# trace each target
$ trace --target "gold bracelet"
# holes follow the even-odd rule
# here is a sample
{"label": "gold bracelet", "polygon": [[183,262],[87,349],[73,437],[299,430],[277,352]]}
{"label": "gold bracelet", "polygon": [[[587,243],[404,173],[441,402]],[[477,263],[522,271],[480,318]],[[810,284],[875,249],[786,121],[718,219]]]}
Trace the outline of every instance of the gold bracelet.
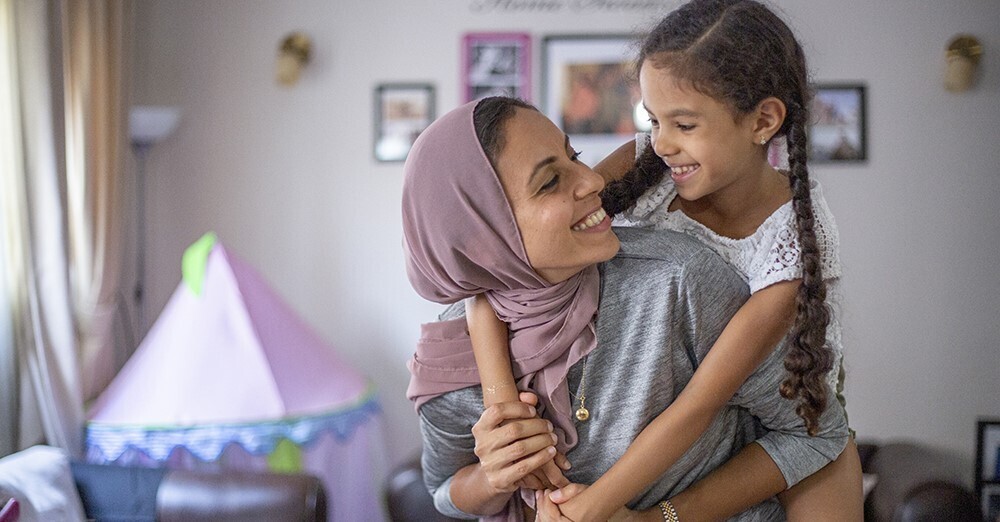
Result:
{"label": "gold bracelet", "polygon": [[669,500],[665,500],[658,503],[658,505],[664,518],[664,522],[679,522],[679,518],[676,510],[672,504]]}

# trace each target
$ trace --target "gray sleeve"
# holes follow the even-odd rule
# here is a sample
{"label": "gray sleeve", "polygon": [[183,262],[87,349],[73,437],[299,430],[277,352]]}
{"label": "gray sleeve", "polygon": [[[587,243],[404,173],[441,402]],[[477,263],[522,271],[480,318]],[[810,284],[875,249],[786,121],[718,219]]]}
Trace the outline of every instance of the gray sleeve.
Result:
{"label": "gray sleeve", "polygon": [[[796,403],[782,397],[779,390],[785,376],[784,361],[787,344],[783,341],[738,390],[731,403],[744,408],[757,419],[766,431],[757,441],[775,462],[790,487],[820,469],[839,455],[847,444],[848,428],[844,411],[832,392],[828,394],[827,408],[819,419],[819,431],[816,436],[809,436],[802,420],[795,411]],[[718,281],[719,273],[729,273],[734,280],[740,278],[720,256],[705,256],[704,262],[690,264],[688,270],[697,272],[708,271],[711,275],[689,274],[682,291],[686,293],[684,302],[696,319],[693,323],[696,327],[693,332],[696,359],[700,361],[742,303],[733,303],[731,287]],[[741,279],[738,284],[745,286]]]}
{"label": "gray sleeve", "polygon": [[795,412],[796,402],[786,399],[780,395],[779,388],[785,376],[784,359],[787,344],[783,341],[782,345],[757,369],[740,389],[734,399],[735,403],[744,407],[759,420],[768,433],[756,440],[771,457],[783,474],[789,488],[835,459],[844,449],[848,440],[848,429],[846,415],[833,390],[828,391],[826,408],[819,419],[819,431],[814,437],[807,434],[804,422]]}
{"label": "gray sleeve", "polygon": [[475,441],[470,428],[479,417],[472,418],[471,414],[478,415],[481,405],[481,396],[472,389],[463,389],[426,402],[419,410],[420,425],[423,442],[423,451],[421,459],[425,484],[433,498],[436,509],[446,516],[463,519],[474,519],[478,517],[459,510],[451,500],[450,488],[454,474],[463,467],[478,462],[474,453]]}

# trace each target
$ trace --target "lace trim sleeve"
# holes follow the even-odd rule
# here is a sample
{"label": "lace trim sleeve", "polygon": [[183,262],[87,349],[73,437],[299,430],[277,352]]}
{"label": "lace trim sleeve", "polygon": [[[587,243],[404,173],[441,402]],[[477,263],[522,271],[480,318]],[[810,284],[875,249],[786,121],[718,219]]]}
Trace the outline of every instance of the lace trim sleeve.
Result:
{"label": "lace trim sleeve", "polygon": [[[765,223],[765,235],[772,240],[769,249],[762,249],[750,272],[749,285],[752,293],[778,282],[802,278],[801,251],[796,222],[790,204],[787,204],[776,212],[778,218]],[[832,215],[817,185],[813,188],[813,204],[815,220],[814,228],[818,247],[821,253],[821,267],[824,280],[839,278],[842,272],[839,255],[839,233]]]}

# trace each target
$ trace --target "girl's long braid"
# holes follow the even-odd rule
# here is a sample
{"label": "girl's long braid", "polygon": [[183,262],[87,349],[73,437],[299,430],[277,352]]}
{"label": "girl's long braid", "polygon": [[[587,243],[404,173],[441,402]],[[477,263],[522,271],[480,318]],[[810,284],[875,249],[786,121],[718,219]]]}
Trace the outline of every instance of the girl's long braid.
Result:
{"label": "girl's long braid", "polygon": [[612,216],[619,214],[635,203],[642,194],[662,180],[667,170],[666,163],[655,152],[651,145],[645,148],[643,152],[633,165],[622,178],[608,183],[600,195],[605,211]]}
{"label": "girl's long braid", "polygon": [[806,124],[807,113],[802,96],[797,96],[788,105],[788,117],[790,121],[787,135],[790,173],[789,179],[792,196],[792,207],[795,214],[803,274],[796,301],[796,317],[791,332],[792,345],[785,359],[784,365],[788,373],[780,388],[781,395],[789,400],[801,399],[796,411],[804,419],[808,433],[814,436],[818,430],[818,418],[826,407],[827,397],[826,375],[832,369],[833,357],[832,352],[826,345],[826,330],[829,323],[830,315],[826,302],[826,286],[822,275],[821,256],[814,229],[814,214],[811,200],[808,171],[806,164],[807,145]]}

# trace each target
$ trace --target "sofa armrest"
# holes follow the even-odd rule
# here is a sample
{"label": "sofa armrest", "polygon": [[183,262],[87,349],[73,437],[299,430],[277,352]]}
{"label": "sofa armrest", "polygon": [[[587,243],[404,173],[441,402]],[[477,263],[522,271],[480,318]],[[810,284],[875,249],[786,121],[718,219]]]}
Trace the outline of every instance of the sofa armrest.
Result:
{"label": "sofa armrest", "polygon": [[164,522],[243,522],[280,520],[285,521],[325,521],[327,516],[327,501],[321,481],[314,476],[303,474],[285,474],[229,471],[222,473],[207,473],[191,471],[174,470],[165,477],[157,495],[158,519]]}
{"label": "sofa armrest", "polygon": [[325,521],[327,516],[327,501],[321,481],[314,476],[303,474],[284,474],[230,470],[215,472],[74,463],[72,469],[87,518],[102,520],[217,522],[242,521]]}
{"label": "sofa armrest", "polygon": [[863,467],[865,472],[877,475],[877,482],[865,501],[865,520],[872,522],[887,522],[894,521],[911,522],[927,520],[978,521],[982,519],[975,498],[962,483],[961,461],[944,453],[922,445],[903,442],[881,444],[867,459]]}

